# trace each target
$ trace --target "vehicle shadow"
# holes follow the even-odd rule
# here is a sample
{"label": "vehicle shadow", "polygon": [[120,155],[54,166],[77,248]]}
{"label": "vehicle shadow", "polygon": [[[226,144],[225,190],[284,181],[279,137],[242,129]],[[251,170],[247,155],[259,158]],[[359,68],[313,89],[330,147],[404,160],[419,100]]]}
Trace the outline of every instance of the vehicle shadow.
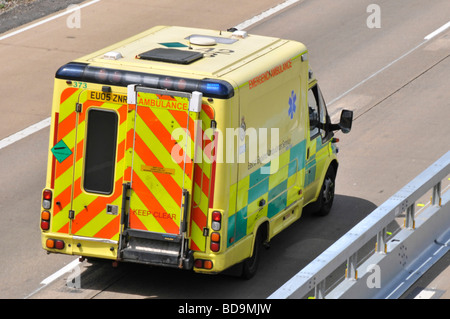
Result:
{"label": "vehicle shadow", "polygon": [[296,222],[272,239],[269,249],[263,251],[257,275],[248,281],[237,276],[236,268],[218,275],[205,275],[183,270],[155,267],[140,264],[120,263],[117,268],[113,268],[110,262],[89,262],[81,276],[81,289],[92,289],[100,291],[95,298],[141,298],[192,299],[233,299],[240,298],[255,299],[266,298],[337,240],[361,220],[375,209],[376,205],[364,199],[336,194],[332,210],[328,216],[322,217],[314,217],[306,208],[301,219]]}

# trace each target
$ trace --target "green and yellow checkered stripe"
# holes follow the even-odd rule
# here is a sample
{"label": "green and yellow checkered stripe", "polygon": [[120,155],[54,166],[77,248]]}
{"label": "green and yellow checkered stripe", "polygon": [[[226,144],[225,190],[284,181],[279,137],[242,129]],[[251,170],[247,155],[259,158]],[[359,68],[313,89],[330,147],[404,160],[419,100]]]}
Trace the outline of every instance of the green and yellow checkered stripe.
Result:
{"label": "green and yellow checkered stripe", "polygon": [[[301,197],[299,191],[304,179],[306,140],[304,140],[283,153],[279,156],[277,165],[272,161],[242,179],[237,183],[230,186],[230,194],[227,242],[228,247],[237,242],[248,234],[252,232],[256,221],[262,217],[272,218]],[[270,169],[270,174],[265,174]]]}

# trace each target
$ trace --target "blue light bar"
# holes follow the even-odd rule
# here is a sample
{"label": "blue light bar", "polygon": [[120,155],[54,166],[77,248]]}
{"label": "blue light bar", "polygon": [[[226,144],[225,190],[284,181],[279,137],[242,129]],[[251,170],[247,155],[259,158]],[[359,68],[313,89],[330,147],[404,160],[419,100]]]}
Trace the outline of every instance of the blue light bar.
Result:
{"label": "blue light bar", "polygon": [[198,91],[200,91],[206,96],[217,96],[226,97],[228,98],[233,96],[234,94],[234,88],[228,82],[221,80],[206,79],[201,82],[201,85]]}
{"label": "blue light bar", "polygon": [[206,79],[200,80],[184,78],[153,74],[112,69],[93,67],[86,64],[72,62],[61,67],[56,74],[56,78],[102,84],[106,85],[127,86],[130,84],[135,84],[151,88],[172,90],[186,92],[201,91],[205,97],[220,98],[227,99],[234,96],[234,89],[232,85],[226,81],[213,79]]}
{"label": "blue light bar", "polygon": [[83,74],[85,69],[87,65],[86,64],[78,63],[70,63],[61,67],[56,73],[56,77],[59,78],[65,78],[69,79],[78,80],[82,79]]}
{"label": "blue light bar", "polygon": [[221,88],[221,85],[218,83],[209,83],[209,82],[205,84],[206,86],[206,90],[209,91],[216,92],[220,92]]}

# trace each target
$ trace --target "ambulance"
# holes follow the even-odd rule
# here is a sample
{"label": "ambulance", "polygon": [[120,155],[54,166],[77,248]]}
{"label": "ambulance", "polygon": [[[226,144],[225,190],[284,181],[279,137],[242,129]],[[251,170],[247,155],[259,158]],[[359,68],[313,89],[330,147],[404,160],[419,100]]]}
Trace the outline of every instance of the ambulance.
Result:
{"label": "ambulance", "polygon": [[310,68],[307,48],[300,42],[250,34],[234,29],[222,31],[170,26],[158,26],[121,42],[68,63],[58,69],[55,76],[46,183],[42,193],[40,221],[42,247],[48,252],[111,260],[114,264],[128,262],[183,269],[208,274],[217,274],[235,265],[244,278],[251,278],[256,272],[262,246],[268,244],[273,237],[300,218],[304,207],[309,204],[318,215],[326,215],[330,211],[334,196],[335,179],[338,167],[335,131],[340,130],[347,134],[351,129],[352,111],[342,110],[340,122],[332,125],[322,94]]}

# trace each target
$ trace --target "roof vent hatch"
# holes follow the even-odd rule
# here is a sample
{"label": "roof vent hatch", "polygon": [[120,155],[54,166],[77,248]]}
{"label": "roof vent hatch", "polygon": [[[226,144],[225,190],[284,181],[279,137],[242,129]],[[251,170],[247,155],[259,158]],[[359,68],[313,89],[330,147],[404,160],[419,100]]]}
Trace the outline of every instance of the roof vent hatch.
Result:
{"label": "roof vent hatch", "polygon": [[136,56],[137,59],[148,60],[154,61],[171,63],[180,64],[189,64],[202,58],[203,58],[203,53],[194,51],[190,51],[175,49],[156,48],[142,53]]}

